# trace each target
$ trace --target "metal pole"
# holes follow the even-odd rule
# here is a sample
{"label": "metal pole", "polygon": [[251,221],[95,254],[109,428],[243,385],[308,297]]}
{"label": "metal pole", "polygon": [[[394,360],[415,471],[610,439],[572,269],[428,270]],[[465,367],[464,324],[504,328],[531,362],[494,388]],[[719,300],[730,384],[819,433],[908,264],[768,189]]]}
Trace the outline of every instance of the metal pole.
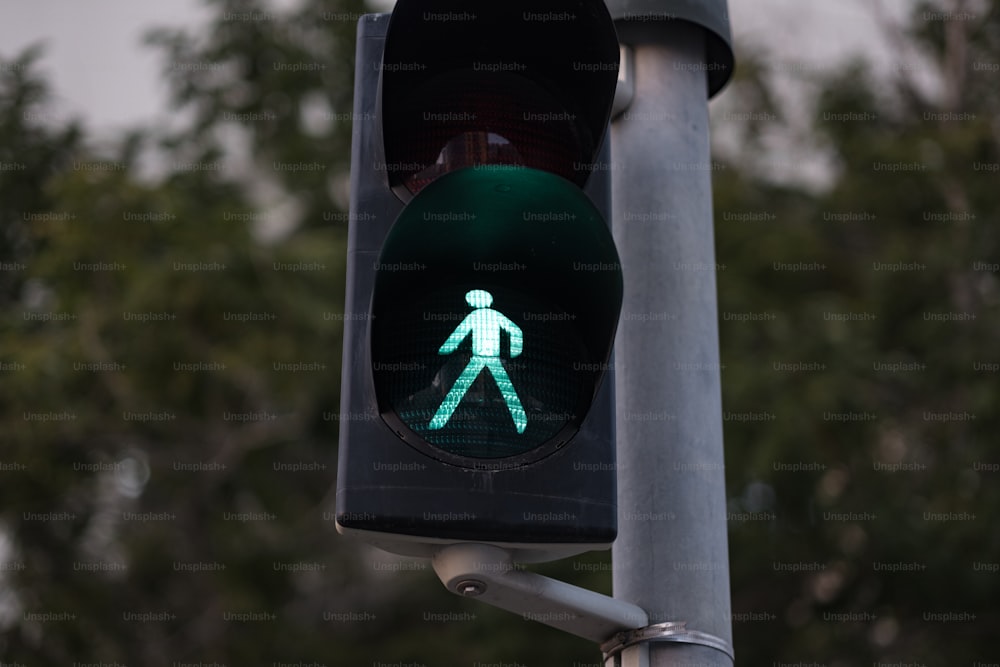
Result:
{"label": "metal pole", "polygon": [[[686,622],[687,630],[712,635],[732,646],[716,289],[707,100],[705,31],[693,24],[674,20],[658,28],[655,39],[633,45],[635,96],[630,108],[611,125],[613,227],[625,273],[625,300],[616,346],[619,531],[613,550],[614,596],[647,610],[651,623]],[[623,664],[645,665],[643,651],[648,650],[650,667],[731,666],[733,662],[726,652],[705,643],[659,642],[635,646],[623,655]]]}

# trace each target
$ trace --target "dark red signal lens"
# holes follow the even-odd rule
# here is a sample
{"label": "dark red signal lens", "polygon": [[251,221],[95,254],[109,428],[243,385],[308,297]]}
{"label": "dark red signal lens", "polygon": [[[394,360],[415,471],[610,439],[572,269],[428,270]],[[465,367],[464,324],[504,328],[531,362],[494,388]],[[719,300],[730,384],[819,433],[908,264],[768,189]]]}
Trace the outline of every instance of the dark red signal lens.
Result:
{"label": "dark red signal lens", "polygon": [[582,188],[588,180],[607,128],[618,71],[619,47],[611,16],[602,0],[505,0],[499,3],[479,4],[461,0],[398,1],[390,18],[379,76],[380,140],[388,186],[405,203],[436,177],[464,168],[485,165],[521,166],[556,174]]}
{"label": "dark red signal lens", "polygon": [[592,146],[587,145],[586,134],[579,126],[583,121],[577,110],[568,108],[536,81],[515,73],[466,70],[442,75],[413,90],[387,121],[387,140],[392,142],[396,154],[407,156],[407,162],[389,166],[397,182],[412,196],[437,177],[462,168],[489,164],[530,167],[557,174],[575,183],[582,183],[588,176]]}

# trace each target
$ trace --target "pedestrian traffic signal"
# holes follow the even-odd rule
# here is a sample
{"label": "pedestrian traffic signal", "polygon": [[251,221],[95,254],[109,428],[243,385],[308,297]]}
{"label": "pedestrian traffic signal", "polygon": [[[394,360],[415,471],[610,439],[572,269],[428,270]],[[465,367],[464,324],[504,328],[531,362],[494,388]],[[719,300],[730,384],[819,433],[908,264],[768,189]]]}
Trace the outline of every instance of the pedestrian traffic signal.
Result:
{"label": "pedestrian traffic signal", "polygon": [[510,1],[480,8],[456,1],[399,0],[390,19],[367,17],[360,23],[355,122],[337,507],[337,528],[394,552],[429,556],[441,543],[488,542],[511,548],[522,560],[545,560],[611,544],[616,532],[613,393],[607,370],[622,299],[622,272],[607,220],[608,163],[600,158],[616,82],[619,49],[612,22],[601,0]]}
{"label": "pedestrian traffic signal", "polygon": [[620,304],[621,273],[614,244],[603,216],[578,187],[553,173],[514,166],[467,167],[442,176],[422,190],[397,219],[382,248],[376,268],[371,327],[371,360],[380,413],[406,441],[433,457],[457,465],[478,468],[525,463],[545,457],[570,439],[590,407],[607,361]]}

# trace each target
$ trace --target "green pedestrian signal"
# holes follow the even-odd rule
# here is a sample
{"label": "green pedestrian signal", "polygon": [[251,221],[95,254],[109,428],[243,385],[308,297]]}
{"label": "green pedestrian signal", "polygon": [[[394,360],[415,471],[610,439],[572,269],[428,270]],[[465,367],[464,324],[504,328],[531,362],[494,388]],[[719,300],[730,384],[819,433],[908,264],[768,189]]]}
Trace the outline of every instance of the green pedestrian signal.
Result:
{"label": "green pedestrian signal", "polygon": [[520,355],[523,345],[523,332],[514,322],[497,311],[490,308],[494,297],[486,290],[471,290],[466,295],[467,304],[477,309],[467,316],[440,348],[437,354],[446,355],[453,353],[465,338],[471,336],[472,344],[472,358],[447,395],[429,425],[429,429],[440,429],[445,425],[482,370],[488,370],[493,377],[512,417],[518,433],[523,433],[527,425],[527,418],[509,377],[500,360],[501,330],[507,332],[510,342],[510,359]]}
{"label": "green pedestrian signal", "polygon": [[556,174],[526,167],[495,165],[469,167],[445,174],[423,188],[395,221],[378,258],[372,298],[371,363],[380,414],[408,444],[441,461],[472,468],[520,466],[550,455],[571,440],[588,411],[604,372],[621,302],[622,276],[613,239],[602,214],[580,188]]}
{"label": "green pedestrian signal", "polygon": [[609,225],[611,160],[605,140],[618,75],[619,49],[614,24],[603,0],[511,0],[470,6],[467,0],[396,0],[391,16],[367,16],[359,24],[353,133],[337,489],[336,529],[395,553],[431,557],[444,543],[471,542],[501,545],[522,562],[549,560],[611,545],[617,527],[612,347],[623,300],[624,278]]}

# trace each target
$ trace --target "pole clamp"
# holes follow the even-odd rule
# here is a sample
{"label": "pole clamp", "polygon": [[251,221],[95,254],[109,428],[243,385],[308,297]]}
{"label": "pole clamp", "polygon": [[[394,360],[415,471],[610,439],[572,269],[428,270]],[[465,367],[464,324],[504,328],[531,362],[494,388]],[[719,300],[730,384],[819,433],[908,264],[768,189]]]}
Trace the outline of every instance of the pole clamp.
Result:
{"label": "pole clamp", "polygon": [[731,660],[735,661],[734,649],[728,641],[711,634],[694,630],[686,630],[686,621],[657,623],[633,630],[620,631],[599,646],[604,654],[605,663],[627,648],[641,643],[654,642],[671,642],[695,644],[706,646],[720,651],[726,654]]}

